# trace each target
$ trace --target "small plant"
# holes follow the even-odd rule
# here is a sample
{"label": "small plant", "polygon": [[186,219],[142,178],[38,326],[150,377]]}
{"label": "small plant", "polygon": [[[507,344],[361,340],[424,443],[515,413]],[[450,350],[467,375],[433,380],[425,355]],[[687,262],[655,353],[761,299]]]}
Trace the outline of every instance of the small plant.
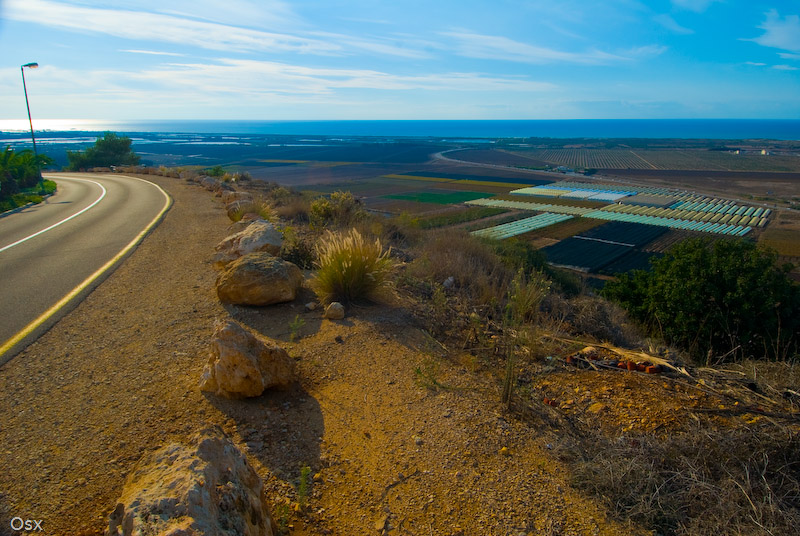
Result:
{"label": "small plant", "polygon": [[301,511],[305,511],[308,505],[308,501],[310,494],[311,483],[310,478],[311,468],[307,465],[300,468],[300,477],[297,490],[298,502],[298,506]]}
{"label": "small plant", "polygon": [[290,341],[293,342],[299,338],[299,333],[302,328],[305,324],[305,320],[299,317],[301,315],[296,315],[294,320],[289,323],[290,335]]}
{"label": "small plant", "polygon": [[206,170],[206,174],[212,177],[222,177],[225,175],[225,171],[221,165],[217,165],[213,167]]}
{"label": "small plant", "polygon": [[503,324],[504,332],[508,334],[506,342],[507,356],[505,375],[503,386],[502,401],[510,406],[515,380],[514,376],[515,364],[515,346],[523,337],[521,327],[525,322],[534,320],[542,301],[550,290],[550,284],[546,277],[540,272],[533,272],[527,279],[520,268],[510,285]]}
{"label": "small plant", "polygon": [[295,229],[289,225],[282,229],[283,239],[283,243],[281,247],[280,254],[281,258],[291,262],[299,267],[303,269],[313,269],[316,257],[313,240],[313,237],[299,235]]}
{"label": "small plant", "polygon": [[345,233],[335,233],[327,231],[317,246],[317,272],[311,284],[313,289],[323,302],[328,303],[335,300],[349,302],[364,300],[374,301],[383,297],[391,287],[391,276],[396,265],[389,255],[390,251],[384,251],[379,238],[369,242],[355,228]]}
{"label": "small plant", "polygon": [[281,504],[276,507],[275,513],[277,520],[277,528],[278,534],[284,535],[288,533],[288,526],[289,522],[290,510],[289,505],[285,504]]}

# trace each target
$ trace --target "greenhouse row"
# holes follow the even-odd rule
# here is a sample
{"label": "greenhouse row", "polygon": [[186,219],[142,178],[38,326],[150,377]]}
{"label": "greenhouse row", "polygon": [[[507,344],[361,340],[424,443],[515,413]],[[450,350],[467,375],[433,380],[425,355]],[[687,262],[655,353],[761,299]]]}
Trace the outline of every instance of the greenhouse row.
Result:
{"label": "greenhouse row", "polygon": [[755,227],[764,227],[767,222],[766,216],[755,215],[755,207],[750,207],[746,210],[741,206],[741,210],[712,212],[700,211],[685,209],[678,209],[620,204],[604,206],[601,210],[609,212],[620,213],[695,221]]}
{"label": "greenhouse row", "polygon": [[535,216],[471,232],[473,235],[496,239],[503,239],[522,234],[573,218],[573,216],[563,214],[545,213]]}
{"label": "greenhouse row", "polygon": [[622,221],[667,227],[677,229],[711,233],[733,236],[743,236],[751,231],[751,227],[747,226],[700,221],[685,220],[654,216],[617,212],[611,212],[604,210],[596,210],[584,215],[586,217],[614,221]]}

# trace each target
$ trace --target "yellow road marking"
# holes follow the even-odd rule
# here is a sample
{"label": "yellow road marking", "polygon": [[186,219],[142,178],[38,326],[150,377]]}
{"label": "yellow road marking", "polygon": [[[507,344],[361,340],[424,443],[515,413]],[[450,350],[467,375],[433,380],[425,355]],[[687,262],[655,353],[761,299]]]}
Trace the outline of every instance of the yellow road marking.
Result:
{"label": "yellow road marking", "polygon": [[166,192],[159,186],[149,181],[133,177],[126,178],[138,180],[153,185],[164,195],[166,200],[163,208],[145,228],[127,245],[116,255],[71,291],[54,305],[24,328],[0,347],[0,358],[18,343],[43,324],[79,294],[88,287],[130,251],[156,226],[172,204],[172,200]]}

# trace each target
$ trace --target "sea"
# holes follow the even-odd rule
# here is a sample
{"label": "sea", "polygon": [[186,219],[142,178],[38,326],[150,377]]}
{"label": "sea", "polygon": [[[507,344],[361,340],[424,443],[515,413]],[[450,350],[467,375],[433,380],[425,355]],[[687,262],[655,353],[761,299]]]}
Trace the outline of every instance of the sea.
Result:
{"label": "sea", "polygon": [[[800,119],[584,119],[562,120],[346,120],[314,121],[220,120],[152,120],[130,121],[70,120],[34,120],[34,131],[42,133],[75,133],[114,131],[120,133],[133,133],[282,136],[319,136],[405,138],[437,138],[468,142],[473,140],[480,142],[496,138],[627,138],[747,140],[753,139],[800,140]],[[0,120],[0,133],[19,135],[29,129],[27,120]]]}

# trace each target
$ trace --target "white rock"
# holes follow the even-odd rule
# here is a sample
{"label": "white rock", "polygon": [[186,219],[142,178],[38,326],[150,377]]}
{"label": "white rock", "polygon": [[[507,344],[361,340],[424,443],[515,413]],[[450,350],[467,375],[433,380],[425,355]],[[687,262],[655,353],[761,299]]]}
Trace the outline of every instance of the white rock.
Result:
{"label": "white rock", "polygon": [[302,286],[304,279],[302,272],[297,266],[287,261],[274,257],[267,253],[249,253],[230,263],[219,276],[216,283],[218,296],[221,301],[233,304],[262,306],[291,301],[295,299],[298,289]]}
{"label": "white rock", "polygon": [[283,237],[273,224],[264,220],[258,219],[251,222],[242,230],[224,239],[215,247],[216,253],[213,264],[218,268],[222,268],[232,261],[246,254],[257,252],[266,252],[276,256],[279,252],[283,243]]}
{"label": "white rock", "polygon": [[191,439],[189,445],[175,443],[162,448],[140,461],[128,477],[118,504],[110,516],[106,536],[201,536],[273,536],[273,530],[266,503],[263,481],[234,444],[215,428],[202,431]]}
{"label": "white rock", "polygon": [[234,321],[217,322],[213,336],[208,363],[205,367],[201,378],[200,389],[228,398],[256,397],[262,394],[269,387],[289,385],[294,379],[294,362],[284,349],[265,337],[254,335]]}
{"label": "white rock", "polygon": [[345,311],[344,307],[341,303],[337,302],[331,302],[325,309],[323,317],[328,319],[335,320],[343,319],[345,315]]}

